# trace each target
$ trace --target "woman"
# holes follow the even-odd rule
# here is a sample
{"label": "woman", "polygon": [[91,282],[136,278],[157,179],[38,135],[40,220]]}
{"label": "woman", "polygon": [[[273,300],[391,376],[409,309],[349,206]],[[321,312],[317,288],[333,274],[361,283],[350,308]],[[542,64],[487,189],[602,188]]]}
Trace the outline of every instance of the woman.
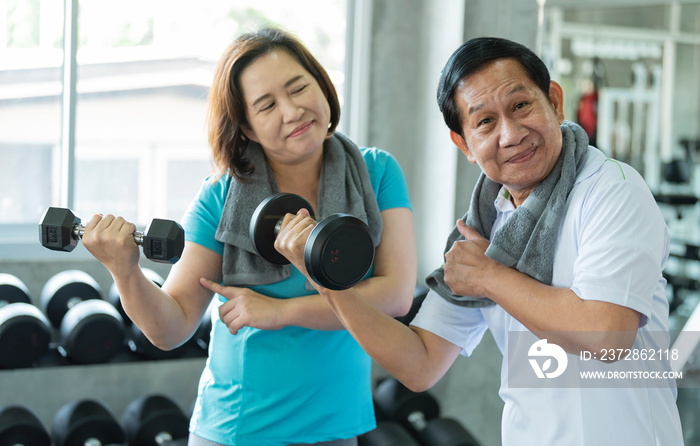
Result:
{"label": "woman", "polygon": [[345,137],[335,133],[340,113],[336,92],[326,72],[298,40],[279,30],[267,29],[240,37],[224,53],[217,67],[210,95],[208,130],[217,174],[207,179],[182,220],[187,240],[181,260],[173,266],[162,288],[157,288],[143,274],[138,264],[139,252],[131,235],[136,227],[120,218],[95,215],[86,226],[83,242],[88,250],[110,270],[118,287],[125,311],[155,345],[166,350],[182,345],[194,333],[215,292],[219,311],[214,313],[208,361],[202,375],[191,424],[190,445],[356,444],[356,436],[374,427],[370,382],[370,359],[343,328],[310,280],[298,253],[313,223],[305,210],[286,217],[274,246],[297,266],[273,267],[255,254],[246,232],[252,213],[261,200],[276,192],[294,193],[307,199],[317,216],[345,210],[368,221],[377,242],[372,274],[353,288],[388,315],[404,315],[410,307],[416,276],[416,258],[412,218],[405,180],[394,157],[376,148],[359,150]]}

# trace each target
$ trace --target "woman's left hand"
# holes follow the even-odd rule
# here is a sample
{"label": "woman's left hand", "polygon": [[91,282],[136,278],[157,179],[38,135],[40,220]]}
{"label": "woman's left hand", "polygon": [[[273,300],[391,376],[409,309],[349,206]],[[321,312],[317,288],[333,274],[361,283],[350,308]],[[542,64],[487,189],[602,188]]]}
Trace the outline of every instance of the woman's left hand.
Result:
{"label": "woman's left hand", "polygon": [[203,277],[200,281],[202,286],[228,299],[219,308],[220,319],[228,328],[231,333],[236,335],[241,328],[245,326],[266,330],[277,330],[283,327],[281,313],[283,304],[282,300],[262,295],[247,288],[220,285]]}

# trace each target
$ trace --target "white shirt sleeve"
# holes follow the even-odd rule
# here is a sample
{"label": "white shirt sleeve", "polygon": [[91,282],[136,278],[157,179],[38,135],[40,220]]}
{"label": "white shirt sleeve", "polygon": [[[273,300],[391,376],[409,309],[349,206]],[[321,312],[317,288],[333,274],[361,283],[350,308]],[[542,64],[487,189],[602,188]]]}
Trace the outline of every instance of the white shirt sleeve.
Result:
{"label": "white shirt sleeve", "polygon": [[668,236],[664,219],[645,183],[632,169],[624,169],[624,177],[621,171],[622,167],[613,166],[613,171],[617,168],[617,175],[603,175],[600,180],[590,191],[583,204],[578,232],[578,249],[574,266],[574,274],[571,288],[581,299],[603,301],[631,308],[642,314],[642,327],[651,315],[653,297],[663,279],[661,274],[668,252]]}
{"label": "white shirt sleeve", "polygon": [[419,311],[410,325],[429,331],[446,340],[462,348],[462,355],[469,356],[480,342],[487,327],[486,323],[480,310],[475,308],[464,307],[453,304],[441,297],[434,291],[430,290],[422,304]]}

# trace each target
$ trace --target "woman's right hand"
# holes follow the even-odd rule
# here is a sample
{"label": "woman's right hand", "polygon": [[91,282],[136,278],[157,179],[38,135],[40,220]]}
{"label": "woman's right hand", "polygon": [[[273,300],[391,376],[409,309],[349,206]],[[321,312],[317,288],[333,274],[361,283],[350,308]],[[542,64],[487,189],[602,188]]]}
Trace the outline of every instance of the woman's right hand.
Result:
{"label": "woman's right hand", "polygon": [[304,258],[305,245],[312,230],[317,223],[310,215],[306,209],[301,209],[295,214],[288,214],[284,217],[278,234],[274,243],[275,249],[283,255],[287,259],[308,278]]}
{"label": "woman's right hand", "polygon": [[86,225],[82,240],[85,248],[113,274],[117,276],[129,273],[134,267],[138,267],[140,252],[133,236],[136,229],[135,225],[120,217],[109,215],[103,216],[99,214],[93,216]]}

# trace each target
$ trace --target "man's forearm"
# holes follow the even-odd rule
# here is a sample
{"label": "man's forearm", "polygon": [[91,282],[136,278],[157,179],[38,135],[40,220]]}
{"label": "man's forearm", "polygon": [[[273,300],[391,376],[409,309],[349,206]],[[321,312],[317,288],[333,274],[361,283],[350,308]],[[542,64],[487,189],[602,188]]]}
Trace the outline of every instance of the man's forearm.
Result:
{"label": "man's forearm", "polygon": [[[606,302],[582,299],[569,288],[547,286],[514,269],[501,266],[497,271],[485,284],[486,295],[534,333],[547,333],[558,338],[559,343],[570,347],[566,350],[576,353],[581,350],[598,350],[602,348],[628,347],[628,343],[632,342],[639,325],[639,313],[629,308]],[[620,335],[620,332],[632,333],[632,336]]]}
{"label": "man's forearm", "polygon": [[424,390],[432,386],[444,373],[453,361],[460,349],[453,347],[456,352],[451,359],[444,361],[437,357],[430,358],[429,350],[422,337],[416,330],[405,325],[380,311],[360,295],[352,290],[340,292],[329,291],[321,293],[340,321],[368,354],[385,370],[413,390]]}

